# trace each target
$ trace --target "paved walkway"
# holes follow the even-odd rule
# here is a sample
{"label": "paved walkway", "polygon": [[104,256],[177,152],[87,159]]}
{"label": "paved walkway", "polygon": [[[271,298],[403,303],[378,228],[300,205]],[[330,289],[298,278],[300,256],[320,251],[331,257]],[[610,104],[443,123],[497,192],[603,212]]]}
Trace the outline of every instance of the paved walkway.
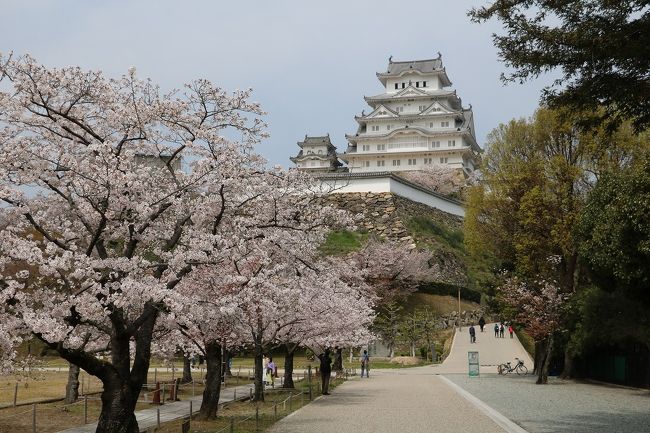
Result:
{"label": "paved walkway", "polygon": [[[192,402],[192,412],[197,413],[200,407],[202,400],[202,395],[198,395],[187,400],[168,403],[148,409],[137,411],[135,414],[141,432],[147,430],[145,429],[157,426],[157,411],[160,410],[160,422],[162,423],[189,416],[190,410],[190,399]],[[231,387],[222,389],[220,397],[220,403],[226,403],[232,401],[235,397],[238,398],[249,395],[252,385],[241,385],[243,386]],[[90,423],[82,426],[72,428],[57,433],[94,433],[98,423]]]}
{"label": "paved walkway", "polygon": [[433,374],[430,366],[416,368],[387,370],[371,370],[371,377],[367,379],[354,379],[336,388],[330,396],[323,396],[279,422],[267,432],[272,433],[304,433],[308,432],[329,433],[376,433],[393,432],[416,433],[434,432],[439,433],[501,433],[505,431],[439,378]]}
{"label": "paved walkway", "polygon": [[445,374],[468,373],[468,351],[479,351],[480,373],[496,373],[498,364],[510,361],[514,367],[515,357],[523,360],[528,369],[532,371],[533,361],[523,347],[515,334],[511,340],[506,330],[504,338],[495,338],[493,329],[494,323],[485,325],[485,330],[482,334],[476,325],[476,343],[470,343],[468,327],[463,327],[461,332],[456,331],[451,352],[442,364],[434,367],[434,374]]}
{"label": "paved walkway", "polygon": [[460,432],[467,433],[509,433],[525,431],[489,406],[466,392],[440,374],[468,373],[467,351],[478,351],[482,374],[496,372],[496,365],[518,357],[532,368],[532,361],[516,338],[494,338],[493,325],[488,324],[482,334],[477,326],[477,343],[470,343],[468,329],[464,327],[462,333],[456,332],[450,354],[442,365],[402,369],[371,370],[371,379],[354,379],[340,386],[333,391],[331,396],[324,396],[277,423],[269,433],[303,433],[307,432],[332,433],[353,433],[388,432],[421,433],[429,432],[444,433]]}

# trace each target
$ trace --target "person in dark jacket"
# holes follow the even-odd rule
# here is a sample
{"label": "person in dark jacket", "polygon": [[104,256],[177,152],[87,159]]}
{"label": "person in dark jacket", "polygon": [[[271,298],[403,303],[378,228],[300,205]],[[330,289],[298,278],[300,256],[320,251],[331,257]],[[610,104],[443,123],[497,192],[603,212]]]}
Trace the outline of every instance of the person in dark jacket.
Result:
{"label": "person in dark jacket", "polygon": [[470,342],[472,343],[476,343],[476,334],[474,326],[472,324],[469,329],[470,338]]}
{"label": "person in dark jacket", "polygon": [[330,357],[330,352],[327,348],[323,353],[319,355],[320,363],[320,369],[322,384],[322,395],[329,395],[329,384],[331,376],[331,364],[332,360]]}
{"label": "person in dark jacket", "polygon": [[478,323],[481,331],[482,332],[484,331],[484,327],[486,323],[486,322],[483,316],[481,316]]}
{"label": "person in dark jacket", "polygon": [[494,328],[495,337],[499,338],[499,324],[497,323],[495,323]]}

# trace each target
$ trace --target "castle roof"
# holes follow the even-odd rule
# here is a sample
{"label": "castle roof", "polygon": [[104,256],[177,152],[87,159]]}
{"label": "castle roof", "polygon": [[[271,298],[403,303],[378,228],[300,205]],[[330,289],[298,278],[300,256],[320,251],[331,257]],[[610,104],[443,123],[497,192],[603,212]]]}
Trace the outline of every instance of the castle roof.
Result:
{"label": "castle roof", "polygon": [[297,143],[300,148],[306,145],[308,146],[313,145],[311,146],[320,145],[325,145],[329,148],[335,148],[330,139],[329,134],[323,136],[309,136],[305,135],[305,137],[303,141]]}
{"label": "castle roof", "polygon": [[442,85],[445,86],[450,86],[451,82],[449,79],[443,66],[441,55],[434,59],[401,61],[395,62],[392,61],[392,55],[389,59],[389,63],[386,72],[376,74],[384,86],[388,78],[395,77],[399,77],[406,74],[414,72],[421,75],[435,74],[440,76]]}

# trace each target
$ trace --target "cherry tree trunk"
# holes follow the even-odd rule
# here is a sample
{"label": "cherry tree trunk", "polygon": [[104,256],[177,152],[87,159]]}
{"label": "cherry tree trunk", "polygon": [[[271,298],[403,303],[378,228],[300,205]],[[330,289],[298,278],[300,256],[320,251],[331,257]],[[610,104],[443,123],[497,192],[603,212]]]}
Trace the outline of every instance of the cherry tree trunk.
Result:
{"label": "cherry tree trunk", "polygon": [[546,347],[544,341],[535,341],[535,352],[533,370],[534,373],[539,375],[541,368],[543,364],[545,351],[546,351]]}
{"label": "cherry tree trunk", "polygon": [[536,382],[538,384],[547,384],[548,380],[548,373],[550,364],[552,349],[553,351],[553,333],[548,338],[545,350],[544,359],[539,369],[538,378]]}
{"label": "cherry tree trunk", "polygon": [[293,380],[294,359],[295,351],[298,345],[292,344],[285,344],[287,350],[284,361],[284,371],[283,388],[295,388]]}
{"label": "cherry tree trunk", "polygon": [[[137,331],[132,333],[126,330],[121,315],[117,313],[111,317],[113,324],[111,339],[111,363],[98,362],[95,357],[80,356],[75,352],[60,352],[70,362],[76,362],[78,366],[100,378],[103,384],[103,391],[101,395],[102,407],[95,433],[139,433],[139,427],[134,413],[137,401],[143,385],[146,381],[151,357],[151,344],[153,336],[153,331],[158,315],[158,311],[153,304],[147,304]],[[132,359],[131,354],[131,341],[134,341],[135,351]]]}
{"label": "cherry tree trunk", "polygon": [[263,376],[265,374],[263,364],[263,354],[261,345],[257,344],[256,345],[254,362],[255,367],[254,388],[254,401],[264,401]]}
{"label": "cherry tree trunk", "polygon": [[134,412],[140,389],[135,390],[133,386],[129,384],[128,379],[123,378],[116,374],[113,374],[102,380],[104,389],[101,395],[102,407],[96,431],[96,433],[139,433],[139,427]]}
{"label": "cherry tree trunk", "polygon": [[[134,414],[136,403],[143,385],[146,381],[151,354],[150,350],[154,325],[157,317],[157,313],[152,313],[139,328],[139,333],[135,335],[135,353],[132,366],[131,362],[130,347],[131,335],[122,330],[114,329],[114,333],[111,337],[111,367],[103,368],[99,376],[103,384],[103,391],[101,395],[102,407],[97,426],[96,433],[139,433],[139,427]],[[80,368],[85,366],[80,363]]]}
{"label": "cherry tree trunk", "polygon": [[337,348],[336,351],[334,361],[332,366],[333,370],[339,372],[343,371],[343,357],[342,353],[343,349],[341,348]]}
{"label": "cherry tree trunk", "polygon": [[183,358],[183,373],[181,381],[181,383],[188,383],[192,382],[191,362],[190,358],[186,355],[184,355]]}
{"label": "cherry tree trunk", "polygon": [[69,364],[68,381],[66,386],[65,403],[70,404],[75,403],[79,396],[79,378],[80,368],[75,364],[71,363]]}
{"label": "cherry tree trunk", "polygon": [[199,417],[203,419],[212,419],[216,418],[220,396],[221,382],[222,348],[217,342],[211,342],[206,344],[205,359],[206,365],[205,388],[203,394],[203,398],[199,412]]}

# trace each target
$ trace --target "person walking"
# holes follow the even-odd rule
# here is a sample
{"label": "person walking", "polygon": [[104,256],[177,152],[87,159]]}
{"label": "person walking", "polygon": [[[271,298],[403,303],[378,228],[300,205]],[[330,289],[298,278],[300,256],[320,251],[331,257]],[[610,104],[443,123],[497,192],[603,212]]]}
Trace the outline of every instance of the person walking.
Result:
{"label": "person walking", "polygon": [[266,379],[267,379],[267,369],[269,361],[269,359],[267,355],[265,355],[267,354],[263,355],[263,370],[264,380],[264,384],[267,385],[269,384]]}
{"label": "person walking", "polygon": [[320,369],[322,384],[322,395],[329,395],[329,384],[331,376],[331,363],[332,361],[329,353],[329,349],[326,349],[323,353],[319,355],[320,361]]}
{"label": "person walking", "polygon": [[470,339],[470,343],[476,343],[476,334],[474,326],[473,327],[473,323],[469,328]]}
{"label": "person walking", "polygon": [[367,352],[367,350],[364,350],[360,360],[361,360],[361,378],[365,377],[364,376],[364,372],[365,370],[366,378],[369,378],[369,356]]}
{"label": "person walking", "polygon": [[478,323],[480,328],[481,332],[484,332],[484,327],[486,323],[486,322],[483,316],[481,316]]}
{"label": "person walking", "polygon": [[500,338],[504,338],[504,334],[505,328],[503,324],[503,322],[500,326],[499,330],[500,336]]}
{"label": "person walking", "polygon": [[508,331],[510,335],[511,340],[513,337],[514,330],[512,326],[513,325],[509,325],[508,327]]}
{"label": "person walking", "polygon": [[272,387],[274,387],[274,379],[276,376],[277,368],[274,362],[273,361],[272,357],[269,356],[269,361],[267,365],[267,376],[269,377],[269,381]]}
{"label": "person walking", "polygon": [[499,338],[499,324],[497,323],[495,323],[494,328],[495,337]]}

